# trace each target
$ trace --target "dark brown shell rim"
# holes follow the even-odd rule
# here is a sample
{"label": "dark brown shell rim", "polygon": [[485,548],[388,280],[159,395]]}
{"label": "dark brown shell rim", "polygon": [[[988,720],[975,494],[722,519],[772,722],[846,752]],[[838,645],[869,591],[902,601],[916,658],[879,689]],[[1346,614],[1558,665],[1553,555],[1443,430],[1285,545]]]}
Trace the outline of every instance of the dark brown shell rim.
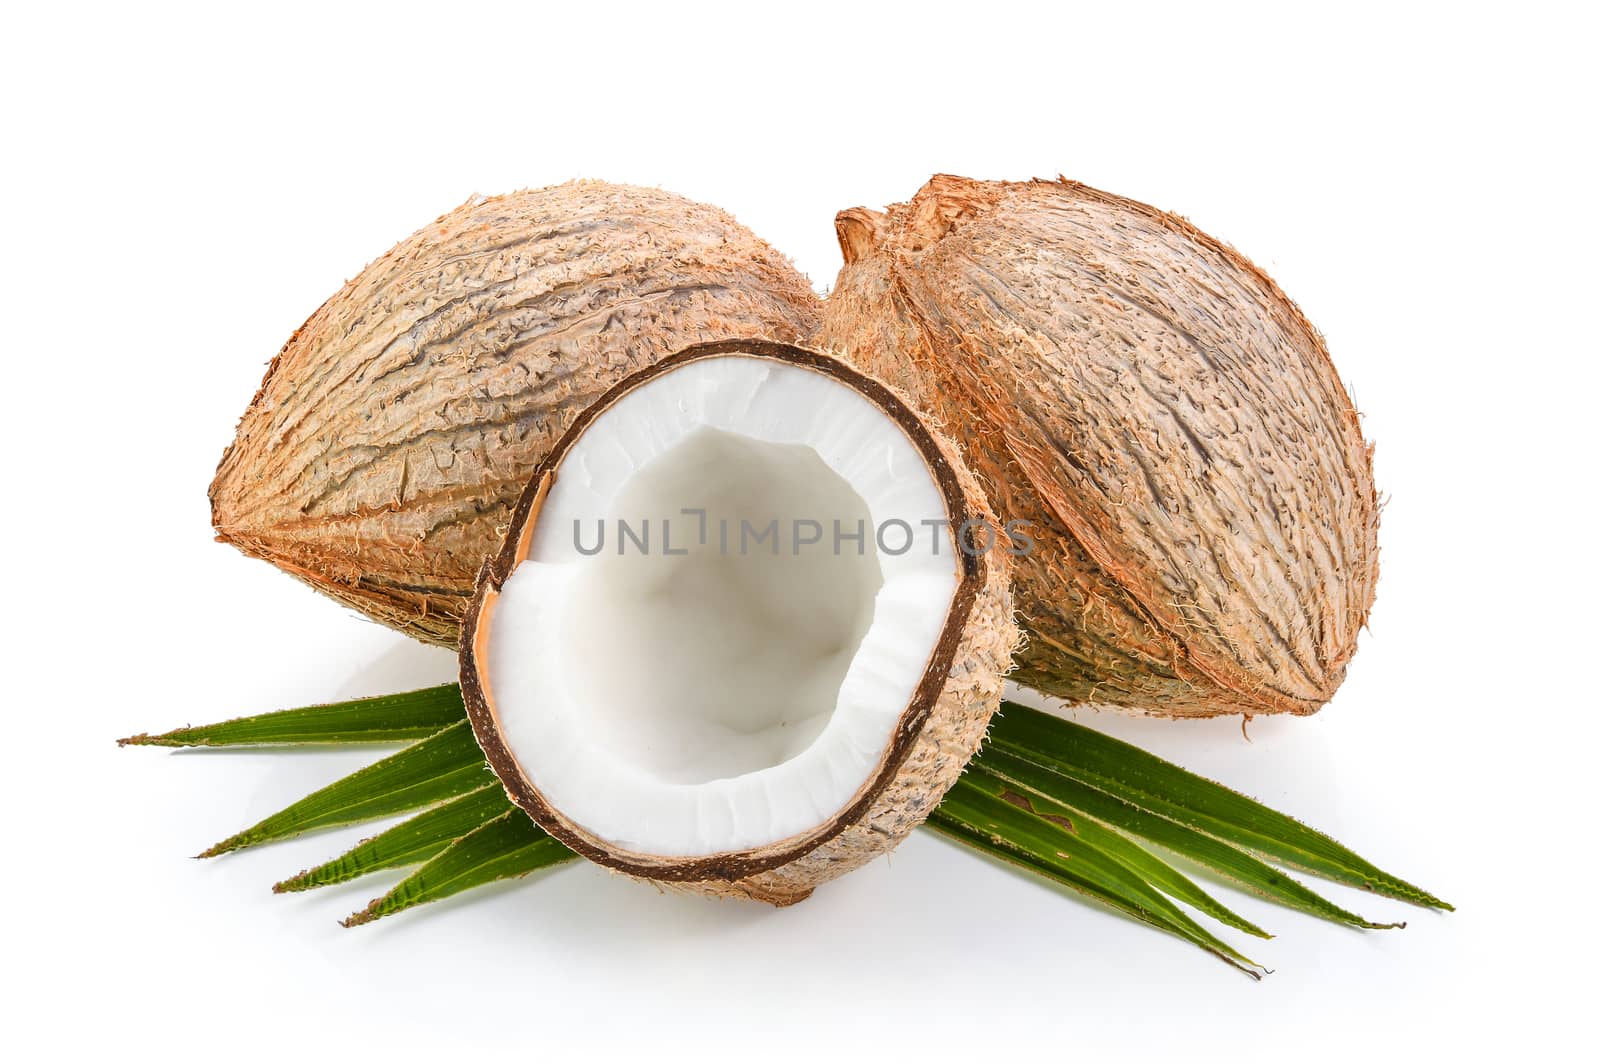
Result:
{"label": "dark brown shell rim", "polygon": [[488,632],[490,608],[520,558],[525,532],[566,454],[596,418],[633,390],[690,362],[725,354],[769,359],[817,371],[863,395],[905,432],[934,476],[953,526],[978,515],[970,509],[955,472],[929,429],[889,387],[826,355],[784,343],[746,338],[695,344],[617,383],[580,414],[533,473],[516,506],[502,548],[482,566],[463,627],[460,648],[460,682],[469,720],[481,749],[512,800],[548,833],[587,859],[625,873],[662,881],[737,880],[785,865],[827,843],[862,818],[898,772],[942,692],[990,564],[981,552],[958,551],[960,574],[943,629],[876,774],[847,807],[812,831],[755,849],[679,858],[630,853],[609,848],[560,819],[523,773],[501,736],[492,703],[480,674],[478,637]]}

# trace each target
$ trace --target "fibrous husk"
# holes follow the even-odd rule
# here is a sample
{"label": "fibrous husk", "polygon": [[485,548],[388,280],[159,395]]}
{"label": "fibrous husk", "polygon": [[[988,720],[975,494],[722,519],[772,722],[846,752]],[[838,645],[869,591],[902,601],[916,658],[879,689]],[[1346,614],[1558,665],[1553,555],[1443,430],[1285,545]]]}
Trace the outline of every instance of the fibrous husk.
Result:
{"label": "fibrous husk", "polygon": [[526,558],[542,502],[560,475],[563,458],[591,422],[641,385],[696,360],[731,354],[773,360],[818,371],[855,390],[901,427],[925,462],[943,497],[951,528],[996,528],[996,520],[979,483],[953,442],[931,427],[893,389],[833,359],[791,345],[752,341],[699,344],[621,381],[584,411],[536,468],[513,513],[504,545],[485,564],[461,637],[461,686],[469,718],[489,761],[510,795],[542,828],[582,855],[613,870],[670,887],[708,895],[750,898],[781,906],[804,900],[818,886],[893,849],[930,814],[976,752],[1003,694],[1003,680],[1019,637],[1010,592],[1011,559],[991,538],[986,549],[959,552],[956,586],[938,643],[875,771],[849,805],[810,831],[755,850],[691,857],[663,857],[628,851],[595,835],[547,802],[502,738],[488,667],[487,639],[498,596],[514,570]]}
{"label": "fibrous husk", "polygon": [[836,221],[846,261],[827,304],[818,343],[902,388],[960,439],[1003,520],[1028,520],[1035,547],[1017,566],[1014,590],[1027,641],[1016,680],[1067,699],[1134,706],[1174,715],[1315,711],[1337,690],[1372,602],[1377,572],[1377,505],[1368,444],[1319,334],[1275,284],[1241,255],[1174,215],[1073,182],[996,183],[938,175],[912,201],[887,211],[847,210]]}
{"label": "fibrous husk", "polygon": [[219,467],[209,494],[217,536],[376,619],[424,641],[454,647],[479,566],[497,547],[528,476],[582,409],[624,376],[693,343],[747,335],[785,341],[805,338],[818,324],[819,300],[789,262],[720,210],[654,189],[584,181],[468,202],[406,239],[351,280],[295,333],[272,362]]}

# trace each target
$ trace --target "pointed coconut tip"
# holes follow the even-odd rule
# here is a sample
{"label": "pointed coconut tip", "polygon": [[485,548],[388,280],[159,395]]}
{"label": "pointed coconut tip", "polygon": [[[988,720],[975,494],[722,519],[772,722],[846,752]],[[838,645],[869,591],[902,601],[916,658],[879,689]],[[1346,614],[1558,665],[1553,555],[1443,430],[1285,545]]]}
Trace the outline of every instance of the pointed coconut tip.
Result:
{"label": "pointed coconut tip", "polygon": [[840,211],[835,218],[836,233],[845,263],[853,263],[876,251],[881,244],[888,215],[861,206]]}
{"label": "pointed coconut tip", "polygon": [[[517,660],[494,642],[503,622],[508,582],[529,554],[542,518],[559,525],[566,511],[548,511],[552,483],[560,490],[562,466],[590,430],[607,439],[656,437],[665,430],[618,411],[680,410],[676,402],[622,404],[632,395],[680,372],[688,374],[716,361],[752,360],[815,374],[868,403],[890,425],[900,431],[922,463],[952,526],[981,521],[998,528],[980,486],[953,444],[928,426],[891,388],[833,359],[789,345],[749,340],[696,345],[620,382],[583,413],[539,466],[516,508],[503,547],[484,569],[462,636],[461,683],[468,716],[490,763],[513,799],[545,830],[581,855],[619,872],[696,893],[749,898],[784,907],[804,899],[817,886],[890,850],[927,816],[976,751],[999,700],[1017,635],[1009,591],[1010,560],[1002,550],[963,552],[941,564],[955,571],[953,589],[940,606],[943,618],[909,700],[861,778],[837,805],[779,837],[728,847],[702,841],[680,850],[665,846],[653,850],[593,828],[594,818],[574,814],[575,801],[554,801],[526,743],[518,746],[513,688],[497,675],[495,662]],[[739,777],[713,776],[707,786],[728,784],[734,826],[758,817],[738,799]],[[773,775],[762,779],[769,807],[785,803],[786,793]],[[543,600],[541,610],[560,610],[558,605]],[[796,759],[825,741],[820,737]],[[641,649],[634,664],[648,660]]]}
{"label": "pointed coconut tip", "polygon": [[909,251],[920,251],[940,241],[961,223],[992,207],[1004,190],[1004,184],[978,181],[949,174],[935,174],[918,192],[908,206],[902,231],[898,238]]}

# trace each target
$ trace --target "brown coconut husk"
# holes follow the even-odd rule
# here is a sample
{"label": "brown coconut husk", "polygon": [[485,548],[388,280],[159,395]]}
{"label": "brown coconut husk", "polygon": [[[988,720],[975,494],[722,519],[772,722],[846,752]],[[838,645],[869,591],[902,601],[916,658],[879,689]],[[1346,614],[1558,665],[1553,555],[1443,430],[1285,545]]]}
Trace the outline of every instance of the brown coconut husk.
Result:
{"label": "brown coconut husk", "polygon": [[1176,716],[1316,711],[1338,688],[1372,604],[1377,574],[1378,507],[1368,443],[1319,334],[1274,282],[1236,251],[1174,215],[1070,181],[988,182],[941,175],[886,213],[853,208],[836,219],[845,259],[816,343],[901,388],[959,439],[1003,519],[1030,521],[1036,549],[1016,565],[1015,594],[1027,640],[1015,679],[1071,701],[1134,706]]}
{"label": "brown coconut husk", "polygon": [[979,485],[953,443],[931,428],[887,386],[833,359],[789,345],[757,341],[699,344],[622,380],[582,413],[540,462],[514,510],[503,546],[484,566],[462,632],[460,680],[469,718],[489,761],[514,801],[550,834],[592,861],[626,874],[697,893],[751,898],[782,906],[805,899],[815,887],[891,850],[930,814],[978,748],[999,700],[1017,636],[1009,589],[1009,559],[1003,549],[962,554],[958,583],[939,641],[877,767],[846,808],[810,831],[758,849],[699,857],[666,857],[623,850],[589,832],[546,801],[500,736],[491,677],[485,672],[485,647],[500,589],[527,554],[541,505],[551,484],[560,476],[563,458],[593,419],[637,387],[694,360],[732,353],[768,358],[820,372],[856,390],[902,428],[925,459],[943,495],[951,523],[996,521]]}
{"label": "brown coconut husk", "polygon": [[627,375],[693,343],[744,336],[797,341],[814,331],[821,307],[809,284],[784,258],[721,210],[655,189],[582,181],[490,198],[474,198],[403,241],[360,273],[312,315],[277,354],[221,462],[209,493],[217,536],[387,625],[427,642],[454,647],[478,569],[498,545],[530,474],[586,406]]}

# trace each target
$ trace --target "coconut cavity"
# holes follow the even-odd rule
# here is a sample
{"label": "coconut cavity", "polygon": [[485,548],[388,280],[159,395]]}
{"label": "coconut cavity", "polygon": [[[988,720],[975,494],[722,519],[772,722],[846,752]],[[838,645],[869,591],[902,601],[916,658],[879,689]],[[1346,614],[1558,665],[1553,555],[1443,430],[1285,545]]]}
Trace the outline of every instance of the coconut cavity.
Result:
{"label": "coconut cavity", "polygon": [[813,366],[732,353],[691,360],[620,391],[552,455],[547,494],[528,508],[513,563],[477,619],[475,675],[492,710],[491,763],[499,745],[513,764],[495,766],[527,807],[604,850],[644,859],[694,858],[762,850],[826,829],[891,773],[906,718],[926,715],[924,676],[962,619],[955,608],[964,568],[951,529],[964,519],[905,425],[853,388]]}
{"label": "coconut cavity", "polygon": [[[842,683],[873,618],[875,599],[884,582],[865,500],[808,446],[770,442],[710,427],[699,427],[629,477],[618,492],[609,520],[574,527],[596,558],[579,569],[568,605],[565,658],[574,663],[572,690],[575,701],[589,708],[588,726],[619,761],[666,783],[699,784],[775,767],[800,754],[817,739],[833,716]],[[613,647],[629,648],[623,661],[607,660]],[[854,536],[834,549],[834,528]]]}

